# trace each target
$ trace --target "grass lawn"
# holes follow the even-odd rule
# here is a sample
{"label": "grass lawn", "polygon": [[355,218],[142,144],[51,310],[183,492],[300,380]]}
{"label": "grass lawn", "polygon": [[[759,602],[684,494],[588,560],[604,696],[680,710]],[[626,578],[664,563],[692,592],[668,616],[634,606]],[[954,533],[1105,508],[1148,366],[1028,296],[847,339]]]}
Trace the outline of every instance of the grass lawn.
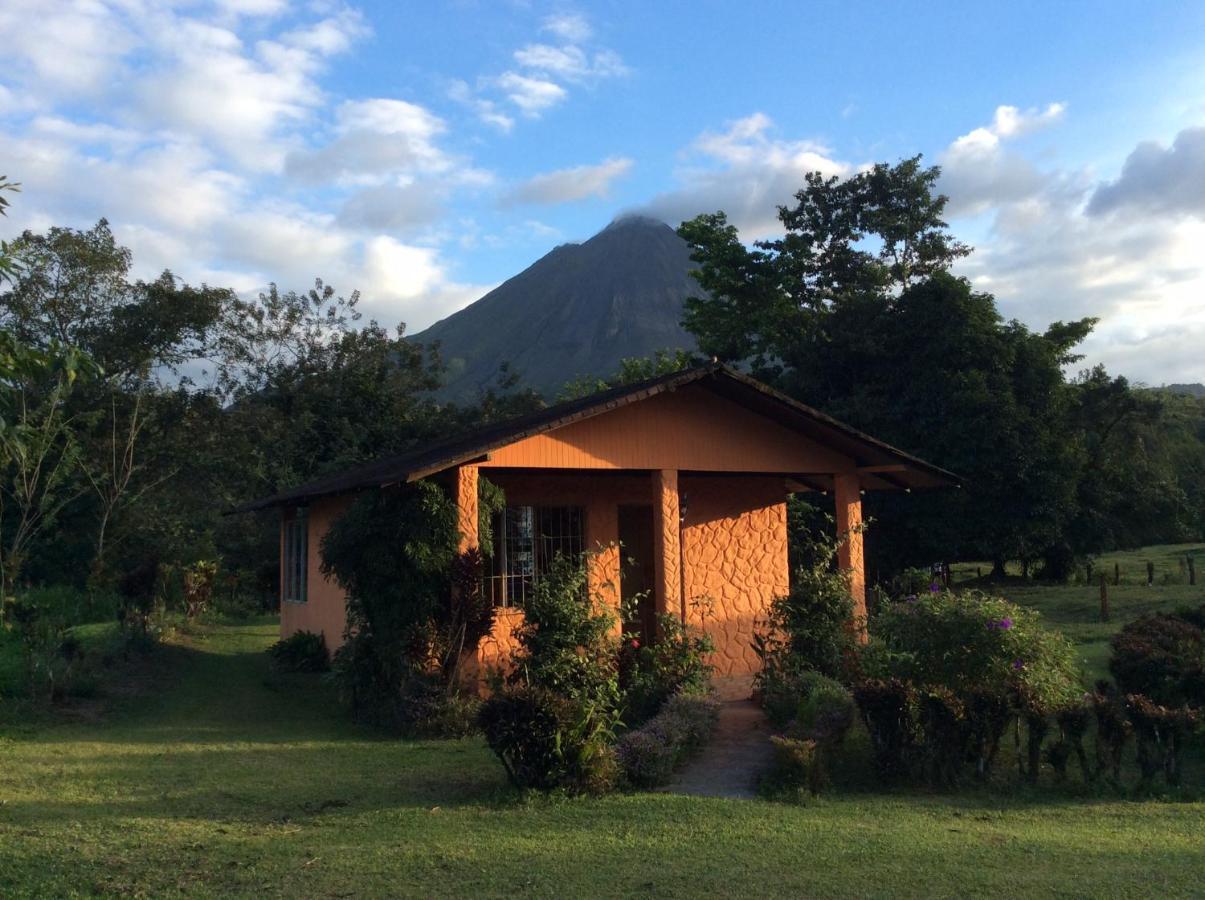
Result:
{"label": "grass lawn", "polygon": [[[275,639],[275,619],[213,627],[159,649],[145,669],[141,694],[108,700],[111,708],[98,717],[88,704],[36,725],[0,724],[0,896],[143,895],[410,896],[530,894],[540,896],[620,895],[963,896],[988,893],[1015,896],[1200,896],[1205,872],[1205,803],[1137,801],[1053,791],[997,790],[945,795],[848,786],[807,805],[636,794],[594,799],[522,800],[507,787],[500,767],[479,739],[399,742],[349,725],[319,676],[272,676],[263,650]],[[1083,622],[1093,610],[1090,590],[1025,586],[1012,591],[1015,600],[1035,605],[1083,644],[1088,657],[1118,623],[1151,603],[1205,601],[1205,587],[1194,596],[1119,592],[1112,627]]]}

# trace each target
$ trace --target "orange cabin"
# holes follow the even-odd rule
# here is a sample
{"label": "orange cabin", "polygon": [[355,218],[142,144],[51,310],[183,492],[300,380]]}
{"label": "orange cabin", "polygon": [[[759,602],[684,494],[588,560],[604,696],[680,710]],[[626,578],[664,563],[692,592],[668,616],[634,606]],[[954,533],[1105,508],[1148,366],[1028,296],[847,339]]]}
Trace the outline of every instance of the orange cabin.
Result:
{"label": "orange cabin", "polygon": [[282,508],[281,637],[303,630],[324,634],[329,647],[340,644],[346,623],[342,590],[320,574],[319,546],[324,533],[359,491],[428,478],[438,479],[454,496],[460,509],[461,549],[476,546],[479,472],[504,489],[507,507],[495,530],[495,552],[489,567],[489,592],[498,608],[494,630],[476,649],[479,667],[504,666],[511,651],[510,633],[522,613],[524,593],[557,552],[593,551],[590,576],[593,589],[617,605],[638,597],[625,628],[648,633],[655,612],[670,612],[712,635],[717,686],[730,695],[745,692],[758,663],[751,647],[755,628],[771,600],[789,590],[786,501],[792,492],[820,490],[834,493],[839,531],[851,534],[841,551],[840,565],[849,571],[857,612],[864,612],[865,587],[860,526],[862,491],[931,487],[952,484],[954,476],[838,422],[724,366],[713,363],[566,403],[449,442],[364,466],[243,507],[247,509]]}

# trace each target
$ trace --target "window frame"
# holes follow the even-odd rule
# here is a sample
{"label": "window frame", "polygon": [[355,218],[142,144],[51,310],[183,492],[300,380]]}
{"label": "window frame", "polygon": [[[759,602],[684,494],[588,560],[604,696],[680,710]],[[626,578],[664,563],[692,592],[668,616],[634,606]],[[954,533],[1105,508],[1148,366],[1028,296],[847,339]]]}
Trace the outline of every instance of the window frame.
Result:
{"label": "window frame", "polygon": [[283,602],[298,604],[305,604],[308,600],[308,508],[299,506],[284,523],[282,541],[282,558],[281,597]]}
{"label": "window frame", "polygon": [[527,593],[546,572],[553,559],[559,554],[580,555],[585,549],[586,511],[584,506],[571,504],[557,505],[525,504],[505,507],[494,518],[494,552],[489,564],[488,589],[491,604],[497,609],[520,610],[524,608]]}

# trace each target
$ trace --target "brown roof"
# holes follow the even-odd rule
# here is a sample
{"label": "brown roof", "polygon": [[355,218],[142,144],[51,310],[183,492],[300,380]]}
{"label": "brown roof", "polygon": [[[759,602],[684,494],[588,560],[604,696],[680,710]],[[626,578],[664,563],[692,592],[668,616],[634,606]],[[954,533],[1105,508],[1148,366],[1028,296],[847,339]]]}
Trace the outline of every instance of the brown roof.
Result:
{"label": "brown roof", "polygon": [[[720,363],[710,363],[625,385],[488,426],[460,436],[340,472],[236,508],[231,512],[246,512],[301,503],[318,497],[413,481],[477,459],[501,447],[535,435],[542,434],[652,396],[694,383],[766,416],[854,459],[861,471],[865,488],[874,489],[906,489],[946,486],[959,483],[958,476],[871,437],[773,389],[763,383]],[[810,488],[827,489],[824,473],[798,473],[798,482]]]}

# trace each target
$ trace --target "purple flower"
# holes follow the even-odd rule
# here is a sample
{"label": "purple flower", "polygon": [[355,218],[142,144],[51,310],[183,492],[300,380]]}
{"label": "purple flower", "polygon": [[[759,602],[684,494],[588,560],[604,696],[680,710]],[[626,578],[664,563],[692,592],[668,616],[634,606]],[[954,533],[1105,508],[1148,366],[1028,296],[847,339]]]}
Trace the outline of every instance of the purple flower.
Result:
{"label": "purple flower", "polygon": [[941,592],[941,587],[938,582],[935,581],[930,584],[929,589],[930,593],[935,594]]}
{"label": "purple flower", "polygon": [[1024,668],[1024,663],[1021,659],[1017,659],[1013,661],[1013,666],[1014,670],[1020,670]]}
{"label": "purple flower", "polygon": [[1011,618],[1006,617],[999,621],[998,626],[1001,630],[1008,630],[1012,628],[1013,622]]}

